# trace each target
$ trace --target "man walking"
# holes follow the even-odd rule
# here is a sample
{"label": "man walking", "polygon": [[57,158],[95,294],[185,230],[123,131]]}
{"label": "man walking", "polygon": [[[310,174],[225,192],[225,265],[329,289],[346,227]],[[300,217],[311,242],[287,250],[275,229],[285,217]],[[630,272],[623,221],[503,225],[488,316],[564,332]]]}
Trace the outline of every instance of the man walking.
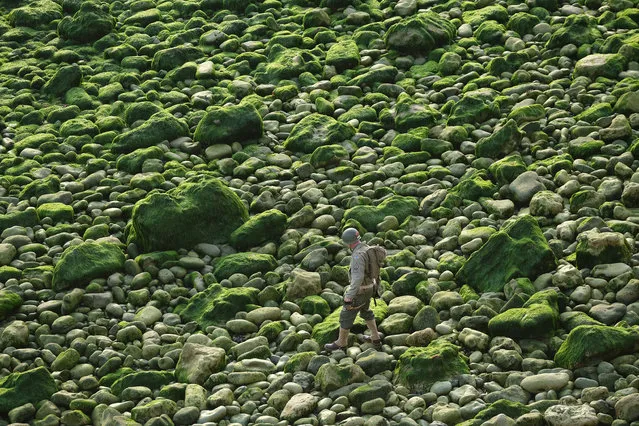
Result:
{"label": "man walking", "polygon": [[348,344],[348,336],[358,313],[365,320],[372,336],[365,336],[377,349],[381,348],[381,339],[377,329],[374,315],[369,305],[375,291],[373,278],[366,276],[367,251],[369,247],[361,241],[360,233],[354,228],[347,228],[342,235],[342,241],[348,245],[352,252],[349,275],[350,279],[350,284],[344,295],[344,305],[340,315],[340,327],[337,341],[324,345],[326,350],[333,351],[346,348]]}

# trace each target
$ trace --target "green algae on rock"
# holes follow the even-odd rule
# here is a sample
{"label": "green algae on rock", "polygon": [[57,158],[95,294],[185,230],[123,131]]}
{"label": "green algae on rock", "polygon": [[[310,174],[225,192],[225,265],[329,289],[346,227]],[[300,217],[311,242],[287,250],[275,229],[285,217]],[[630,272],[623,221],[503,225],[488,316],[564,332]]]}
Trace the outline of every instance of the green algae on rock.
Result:
{"label": "green algae on rock", "polygon": [[184,321],[196,321],[203,331],[210,325],[218,325],[223,324],[230,319],[234,318],[237,312],[246,310],[247,305],[255,304],[257,299],[258,289],[249,287],[229,288],[225,288],[218,284],[213,284],[203,291],[192,297],[188,303],[179,313]]}
{"label": "green algae on rock", "polygon": [[144,148],[161,143],[166,140],[170,141],[180,137],[189,135],[189,131],[188,127],[183,121],[164,111],[160,111],[152,116],[140,126],[119,135],[115,138],[111,147],[113,151],[121,153],[130,152],[140,148]]}
{"label": "green algae on rock", "polygon": [[194,135],[194,140],[199,142],[204,146],[223,143],[229,145],[234,142],[242,142],[261,137],[263,129],[262,120],[257,110],[252,105],[244,103],[239,105],[226,107],[213,107],[208,110],[196,128]]}
{"label": "green algae on rock", "polygon": [[499,314],[491,319],[487,325],[492,336],[505,336],[519,339],[522,338],[538,338],[552,336],[559,323],[560,302],[560,298],[556,291],[551,289],[548,289],[532,295],[524,304],[522,308],[513,308]]}
{"label": "green algae on rock", "polygon": [[192,247],[199,243],[206,242],[212,243],[228,241],[232,232],[248,219],[248,211],[237,195],[217,179],[202,175],[190,178],[175,188],[165,193],[153,193],[135,204],[132,214],[131,226],[128,230],[128,240],[136,242],[142,251],[149,252]]}
{"label": "green algae on rock", "polygon": [[556,260],[553,252],[550,248],[535,218],[527,214],[507,222],[500,231],[492,235],[480,249],[474,252],[458,272],[456,276],[461,283],[465,283],[482,292],[491,291],[501,291],[504,285],[513,278],[526,277],[533,279],[541,274],[556,269]]}
{"label": "green algae on rock", "polygon": [[168,384],[175,380],[173,372],[157,371],[145,371],[129,372],[130,369],[122,368],[124,374],[111,385],[111,391],[115,396],[120,396],[125,389],[135,386],[144,386],[154,390],[158,390],[163,386]]}
{"label": "green algae on rock", "polygon": [[289,136],[284,143],[284,147],[289,150],[296,152],[311,153],[317,148],[324,145],[338,144],[350,140],[355,133],[355,129],[351,125],[340,122],[331,117],[315,113],[302,118],[293,128]]}
{"label": "green algae on rock", "polygon": [[286,228],[287,220],[287,215],[276,209],[271,209],[251,217],[230,235],[230,243],[234,246],[241,250],[257,246],[267,241],[274,240],[278,240]]}
{"label": "green algae on rock", "polygon": [[216,259],[213,265],[214,269],[213,273],[218,280],[226,279],[235,273],[242,273],[249,276],[257,272],[265,273],[274,269],[278,266],[274,257],[268,254],[255,253],[251,252],[232,254]]}
{"label": "green algae on rock", "polygon": [[397,195],[393,195],[385,200],[377,206],[371,206],[359,205],[347,210],[344,215],[343,219],[343,223],[349,220],[355,220],[361,224],[367,231],[377,231],[377,225],[383,221],[386,216],[395,216],[401,224],[408,216],[417,214],[419,207],[416,199]]}
{"label": "green algae on rock", "polygon": [[581,325],[572,330],[555,355],[554,360],[557,366],[564,368],[573,369],[594,362],[612,359],[620,355],[631,353],[639,350],[639,329],[635,327],[624,328],[617,326],[613,327],[592,325]]}
{"label": "green algae on rock", "polygon": [[481,139],[476,146],[475,153],[477,157],[501,158],[507,155],[517,148],[524,134],[518,127],[514,119],[510,119],[503,125],[495,129],[492,135]]}
{"label": "green algae on rock", "polygon": [[454,25],[434,12],[424,12],[411,17],[404,19],[390,27],[384,38],[386,44],[388,48],[406,52],[418,51],[422,53],[427,53],[436,48],[450,44],[455,34],[455,29]]}
{"label": "green algae on rock", "polygon": [[394,384],[404,386],[412,392],[423,393],[428,392],[433,384],[438,381],[449,380],[457,376],[469,373],[466,357],[461,353],[460,348],[444,338],[439,338],[429,343],[428,347],[412,347],[406,350],[400,357],[394,372]]}
{"label": "green algae on rock", "polygon": [[0,320],[3,320],[16,310],[22,305],[23,301],[22,297],[18,294],[11,291],[5,290],[0,290]]}
{"label": "green algae on rock", "polygon": [[85,285],[95,278],[103,278],[115,272],[122,270],[125,260],[124,254],[119,246],[115,244],[107,242],[86,242],[73,246],[65,250],[60,259],[56,264],[53,271],[53,288],[57,291],[62,291],[73,287]]}
{"label": "green algae on rock", "polygon": [[57,391],[57,387],[53,378],[49,372],[45,367],[39,367],[23,372],[16,372],[8,375],[0,379],[0,412],[5,414],[17,407],[30,403],[34,405],[43,400],[48,400]]}
{"label": "green algae on rock", "polygon": [[577,264],[579,268],[591,268],[599,264],[604,264],[620,262],[627,262],[630,258],[632,254],[632,249],[622,234],[617,232],[599,232],[595,229],[581,233],[577,239],[577,245],[575,250]]}
{"label": "green algae on rock", "polygon": [[79,10],[71,17],[66,15],[58,24],[58,34],[63,38],[82,43],[93,42],[110,33],[115,26],[115,19],[110,15],[107,4],[100,4],[90,1],[82,2]]}

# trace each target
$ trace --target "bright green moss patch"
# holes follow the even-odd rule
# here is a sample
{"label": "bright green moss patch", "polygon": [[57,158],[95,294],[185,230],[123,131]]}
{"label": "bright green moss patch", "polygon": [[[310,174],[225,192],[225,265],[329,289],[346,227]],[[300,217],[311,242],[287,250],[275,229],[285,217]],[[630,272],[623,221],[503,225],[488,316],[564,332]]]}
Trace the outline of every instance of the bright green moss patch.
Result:
{"label": "bright green moss patch", "polygon": [[498,336],[506,336],[514,338],[539,338],[549,336],[553,334],[559,323],[559,318],[558,295],[554,290],[549,289],[532,295],[528,300],[521,308],[512,308],[492,318],[488,323],[490,334]]}
{"label": "bright green moss patch", "polygon": [[394,383],[406,387],[413,392],[421,393],[428,392],[433,384],[438,381],[449,380],[459,375],[469,373],[469,369],[464,355],[460,352],[460,348],[443,338],[438,338],[430,343],[427,347],[412,347],[405,351],[400,357],[394,372]]}
{"label": "bright green moss patch", "polygon": [[236,106],[222,107],[215,107],[210,109],[205,115],[199,123],[194,134],[194,140],[200,142],[205,146],[222,143],[229,144],[259,138],[262,134],[262,120],[258,112],[255,107],[249,104],[241,104]]}
{"label": "bright green moss patch", "polygon": [[73,222],[74,212],[73,207],[66,205],[62,203],[46,203],[37,207],[36,211],[40,220],[46,217],[50,218],[55,222]]}
{"label": "bright green moss patch", "polygon": [[128,152],[158,144],[165,140],[172,140],[189,134],[189,130],[186,124],[172,115],[166,112],[158,112],[152,116],[140,126],[119,135],[114,139],[111,149],[116,152],[123,153]]}
{"label": "bright green moss patch", "polygon": [[349,124],[339,122],[333,118],[325,115],[317,114],[310,114],[295,124],[289,136],[284,143],[285,148],[296,152],[311,153],[320,146],[340,143],[349,140],[355,133],[355,129]]}
{"label": "bright green moss patch", "polygon": [[22,297],[19,295],[10,291],[2,290],[0,293],[0,320],[4,320],[7,316],[16,310],[22,305],[23,301]]}
{"label": "bright green moss patch", "polygon": [[344,223],[351,219],[355,220],[369,231],[376,231],[377,225],[383,221],[386,216],[395,216],[401,224],[408,216],[417,214],[418,210],[418,205],[417,200],[413,198],[394,195],[385,200],[377,206],[356,206],[346,211],[343,220]]}
{"label": "bright green moss patch", "polygon": [[564,368],[573,369],[593,362],[612,359],[620,355],[636,352],[639,348],[639,329],[635,327],[627,328],[590,325],[581,325],[572,330],[555,355],[554,360],[557,366]]}
{"label": "bright green moss patch", "polygon": [[7,414],[10,410],[28,403],[35,404],[43,400],[48,400],[58,389],[52,376],[45,367],[39,367],[34,369],[23,372],[18,372],[10,374],[0,379],[0,413]]}
{"label": "bright green moss patch", "polygon": [[93,278],[105,278],[109,275],[122,269],[124,265],[125,257],[120,247],[112,243],[85,242],[78,245],[71,246],[65,251],[60,259],[55,265],[53,273],[53,288],[57,291],[65,290],[69,288],[88,284]]}
{"label": "bright green moss patch", "polygon": [[218,284],[213,284],[203,291],[192,297],[188,303],[180,313],[181,316],[184,321],[194,321],[198,323],[203,330],[210,325],[218,325],[223,324],[228,320],[234,318],[237,312],[246,310],[247,305],[255,304],[257,300],[258,289],[249,287],[229,288],[225,288]]}
{"label": "bright green moss patch", "polygon": [[257,246],[269,240],[279,240],[279,238],[286,228],[287,216],[283,213],[276,209],[271,209],[251,217],[231,234],[230,239],[231,244],[241,250]]}
{"label": "bright green moss patch", "polygon": [[270,255],[250,252],[238,253],[232,254],[216,259],[214,263],[214,274],[218,280],[224,279],[229,277],[235,273],[242,273],[249,276],[257,272],[265,273],[274,269],[278,266],[274,257]]}
{"label": "bright green moss patch", "polygon": [[144,386],[154,390],[156,390],[174,381],[174,376],[172,372],[158,371],[140,371],[138,372],[133,372],[125,375],[114,382],[111,386],[111,390],[114,395],[120,396],[124,389],[135,386]]}

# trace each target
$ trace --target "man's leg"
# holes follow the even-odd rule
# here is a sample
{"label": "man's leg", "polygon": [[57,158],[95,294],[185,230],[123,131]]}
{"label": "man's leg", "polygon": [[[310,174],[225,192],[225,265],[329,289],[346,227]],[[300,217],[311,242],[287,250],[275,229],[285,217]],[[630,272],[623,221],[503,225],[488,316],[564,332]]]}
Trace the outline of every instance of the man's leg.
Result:
{"label": "man's leg", "polygon": [[329,351],[332,351],[344,348],[348,345],[348,337],[350,329],[353,325],[356,316],[358,311],[356,310],[348,310],[345,305],[340,313],[340,325],[338,339],[334,342],[325,345],[324,348]]}
{"label": "man's leg", "polygon": [[366,324],[369,329],[371,333],[371,337],[372,341],[376,341],[380,340],[380,336],[377,328],[375,319],[374,318],[366,321]]}

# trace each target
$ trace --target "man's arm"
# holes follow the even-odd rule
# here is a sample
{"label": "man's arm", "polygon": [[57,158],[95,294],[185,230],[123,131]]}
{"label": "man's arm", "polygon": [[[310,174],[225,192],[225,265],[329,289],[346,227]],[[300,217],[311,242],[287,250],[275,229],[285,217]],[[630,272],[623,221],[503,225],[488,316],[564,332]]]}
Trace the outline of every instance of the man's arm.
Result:
{"label": "man's arm", "polygon": [[354,255],[351,264],[351,276],[350,285],[346,292],[344,296],[344,301],[348,303],[356,296],[359,290],[361,284],[363,283],[365,275],[365,271],[364,256],[360,253]]}

